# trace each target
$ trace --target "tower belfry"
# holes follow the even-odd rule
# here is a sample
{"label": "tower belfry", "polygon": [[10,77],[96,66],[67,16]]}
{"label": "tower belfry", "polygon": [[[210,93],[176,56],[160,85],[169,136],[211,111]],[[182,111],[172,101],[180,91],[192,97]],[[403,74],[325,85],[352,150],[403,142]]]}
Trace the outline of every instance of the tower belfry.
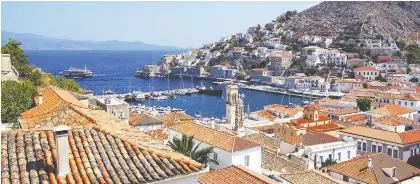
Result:
{"label": "tower belfry", "polygon": [[238,92],[239,88],[238,85],[227,85],[226,90],[226,118],[227,121],[233,128],[236,131],[240,130],[243,126],[243,102],[241,97]]}

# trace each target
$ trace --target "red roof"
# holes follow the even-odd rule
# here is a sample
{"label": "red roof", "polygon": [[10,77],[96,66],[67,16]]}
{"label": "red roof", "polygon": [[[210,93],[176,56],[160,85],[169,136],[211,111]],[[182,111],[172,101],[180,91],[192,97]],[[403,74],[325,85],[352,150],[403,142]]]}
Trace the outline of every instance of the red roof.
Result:
{"label": "red roof", "polygon": [[337,124],[333,123],[330,123],[326,124],[314,126],[307,127],[306,132],[307,130],[307,133],[324,132],[338,129],[340,128]]}
{"label": "red roof", "polygon": [[375,68],[371,67],[358,67],[360,68],[356,68],[355,71],[379,71]]}
{"label": "red roof", "polygon": [[310,123],[317,122],[321,122],[329,120],[330,120],[332,119],[327,116],[324,116],[320,115],[318,120],[316,121],[308,119],[300,118],[301,119],[292,120],[293,124],[296,125],[300,125]]}
{"label": "red roof", "polygon": [[419,143],[420,141],[420,130],[418,129],[419,130],[415,130],[403,132],[399,134],[401,138],[404,145],[408,144]]}

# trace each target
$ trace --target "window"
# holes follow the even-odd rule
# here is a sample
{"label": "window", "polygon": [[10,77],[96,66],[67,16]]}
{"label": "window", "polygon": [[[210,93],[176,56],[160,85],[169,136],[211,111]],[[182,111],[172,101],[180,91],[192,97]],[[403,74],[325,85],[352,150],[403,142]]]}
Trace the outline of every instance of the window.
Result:
{"label": "window", "polygon": [[368,143],[364,142],[362,144],[362,151],[366,152],[367,150],[367,144]]}
{"label": "window", "polygon": [[324,161],[323,160],[323,156],[320,156],[320,162],[323,163]]}
{"label": "window", "polygon": [[374,142],[372,145],[372,149],[371,152],[377,152],[377,146]]}
{"label": "window", "polygon": [[398,101],[398,104],[401,105],[401,101]]}
{"label": "window", "polygon": [[383,152],[383,148],[381,144],[380,146],[378,143],[377,148],[377,152]]}
{"label": "window", "polygon": [[414,106],[414,104],[415,103],[411,102],[411,106]]}
{"label": "window", "polygon": [[393,151],[393,158],[394,158],[398,159],[399,155],[398,157],[398,151],[399,153],[398,149],[394,148]]}
{"label": "window", "polygon": [[407,102],[405,102],[405,106],[407,106]]}
{"label": "window", "polygon": [[349,177],[347,176],[343,176],[343,181],[348,182],[349,181]]}
{"label": "window", "polygon": [[357,141],[357,150],[361,151],[361,142],[359,141]]}
{"label": "window", "polygon": [[328,156],[331,161],[332,159],[332,154],[328,154],[330,155]]}
{"label": "window", "polygon": [[411,149],[411,156],[414,156],[416,153],[416,149]]}
{"label": "window", "polygon": [[351,151],[347,151],[347,158],[350,159],[351,157]]}
{"label": "window", "polygon": [[214,160],[218,160],[218,155],[215,151],[213,154],[213,158]]}
{"label": "window", "polygon": [[387,148],[387,155],[392,156],[392,148]]}
{"label": "window", "polygon": [[245,155],[244,158],[244,164],[245,166],[249,166],[249,155]]}
{"label": "window", "polygon": [[341,152],[338,152],[338,161],[341,161]]}

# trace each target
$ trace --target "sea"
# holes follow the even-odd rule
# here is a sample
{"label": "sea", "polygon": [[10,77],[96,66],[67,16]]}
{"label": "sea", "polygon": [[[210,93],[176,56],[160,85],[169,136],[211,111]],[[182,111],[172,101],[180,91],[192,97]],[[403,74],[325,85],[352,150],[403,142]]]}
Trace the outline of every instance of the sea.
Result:
{"label": "sea", "polygon": [[[167,89],[169,84],[170,89],[178,89],[183,87],[208,86],[218,89],[224,89],[225,85],[220,85],[212,84],[213,81],[187,78],[182,79],[176,78],[170,78],[168,83],[168,78],[138,78],[134,76],[137,69],[142,69],[144,65],[151,64],[156,64],[164,54],[176,52],[164,51],[24,51],[28,56],[28,60],[31,64],[41,68],[45,72],[51,73],[58,76],[60,72],[71,67],[82,68],[86,67],[91,70],[94,74],[92,78],[78,79],[74,79],[80,84],[81,88],[94,91],[94,95],[100,95],[104,91],[111,90],[117,93],[128,93],[131,85],[131,91],[139,91],[147,92],[150,90],[158,91]],[[225,95],[221,96],[213,96],[198,94],[194,94],[190,96],[177,96],[177,98],[160,101],[148,100],[141,102],[148,106],[158,106],[184,109],[190,116],[199,115],[209,117],[223,118],[225,115]],[[263,109],[265,105],[276,103],[286,105],[290,103],[297,104],[302,104],[303,98],[266,92],[244,89],[240,89],[240,93],[244,95],[244,111],[255,111]]]}

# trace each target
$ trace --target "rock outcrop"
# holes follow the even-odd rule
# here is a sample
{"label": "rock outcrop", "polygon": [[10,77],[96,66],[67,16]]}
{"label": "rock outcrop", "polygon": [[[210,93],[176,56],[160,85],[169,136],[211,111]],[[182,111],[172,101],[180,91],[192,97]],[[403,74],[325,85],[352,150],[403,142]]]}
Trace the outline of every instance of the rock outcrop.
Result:
{"label": "rock outcrop", "polygon": [[300,13],[285,23],[283,28],[293,30],[294,37],[304,35],[335,36],[350,38],[373,38],[379,36],[385,38],[398,39],[398,38],[411,40],[416,38],[416,33],[420,31],[420,2],[333,2],[323,2]]}

